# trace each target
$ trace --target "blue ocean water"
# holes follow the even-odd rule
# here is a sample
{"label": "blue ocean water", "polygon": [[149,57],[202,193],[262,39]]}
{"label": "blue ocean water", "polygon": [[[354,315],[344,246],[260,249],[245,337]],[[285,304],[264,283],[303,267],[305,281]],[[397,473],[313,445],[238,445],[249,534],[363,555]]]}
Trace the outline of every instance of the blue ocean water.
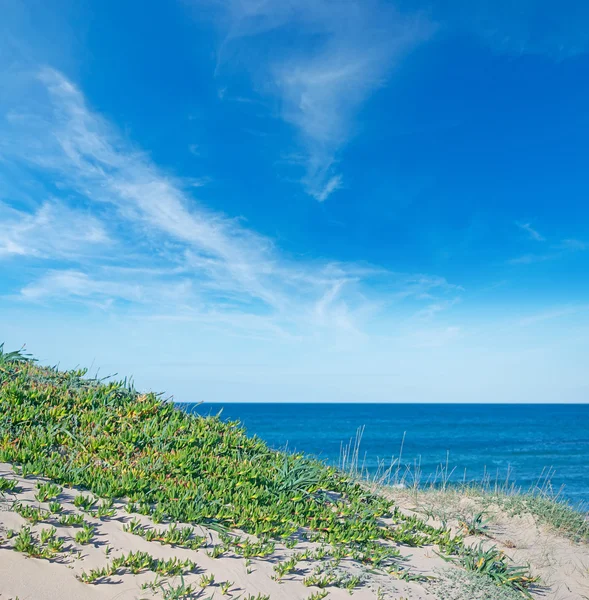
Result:
{"label": "blue ocean water", "polygon": [[422,484],[435,478],[440,482],[440,466],[448,462],[451,482],[480,480],[486,477],[493,482],[504,483],[507,477],[526,490],[544,480],[543,475],[550,471],[553,490],[559,491],[574,504],[589,504],[589,405],[565,405],[351,404],[230,403],[225,404],[182,405],[185,409],[203,414],[216,414],[222,409],[222,418],[242,421],[249,434],[256,434],[274,448],[295,450],[313,454],[334,465],[338,464],[342,447],[355,437],[358,428],[364,427],[360,451],[360,460],[374,474],[380,461],[390,464],[391,456],[399,456],[402,440],[403,446],[401,461],[404,466],[420,463]]}

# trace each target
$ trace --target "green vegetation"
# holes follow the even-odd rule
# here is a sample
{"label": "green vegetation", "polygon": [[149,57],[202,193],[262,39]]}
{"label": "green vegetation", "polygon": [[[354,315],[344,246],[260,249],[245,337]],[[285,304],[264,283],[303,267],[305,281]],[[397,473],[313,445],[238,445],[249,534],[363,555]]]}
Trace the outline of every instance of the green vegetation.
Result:
{"label": "green vegetation", "polygon": [[332,573],[327,574],[313,574],[308,576],[303,579],[303,584],[306,586],[314,586],[324,588],[335,584],[336,580],[336,576]]}
{"label": "green vegetation", "polygon": [[224,550],[231,551],[245,558],[250,558],[257,557],[261,558],[271,556],[275,550],[275,543],[271,541],[265,542],[259,542],[238,536],[233,536],[226,533],[220,533],[220,539],[223,543]]}
{"label": "green vegetation", "polygon": [[[155,394],[141,395],[124,383],[105,383],[83,378],[84,371],[63,372],[20,361],[4,364],[0,382],[0,459],[21,466],[24,473],[46,476],[62,484],[83,487],[101,498],[127,498],[152,515],[158,511],[164,520],[190,522],[206,525],[219,523],[229,528],[238,528],[262,537],[287,537],[303,527],[330,542],[361,546],[370,541],[395,538],[394,529],[383,527],[379,517],[392,516],[388,501],[365,491],[363,487],[335,469],[300,455],[290,455],[272,450],[257,437],[249,438],[236,422],[222,422],[219,418],[189,415],[160,400]],[[96,502],[92,497],[81,495],[74,499],[74,505],[89,512]],[[321,490],[336,491],[342,498],[333,501],[327,500]]]}
{"label": "green vegetation", "polygon": [[465,535],[488,535],[488,521],[484,519],[484,512],[481,511],[469,518],[466,518],[460,521],[459,524],[463,531]]}
{"label": "green vegetation", "polygon": [[74,498],[74,506],[79,509],[87,512],[90,511],[95,504],[96,500],[91,497],[82,495],[79,495]]}
{"label": "green vegetation", "polygon": [[490,586],[488,578],[478,573],[451,569],[440,572],[438,577],[429,582],[428,586],[440,600],[521,600],[521,594],[512,588],[506,587]]}
{"label": "green vegetation", "polygon": [[24,352],[24,349],[8,352],[4,351],[4,343],[0,343],[0,369],[2,369],[7,365],[14,365],[14,364],[30,362],[32,358],[28,354]]}
{"label": "green vegetation", "polygon": [[59,553],[63,551],[64,539],[56,536],[56,531],[54,528],[41,530],[40,540],[36,538],[31,531],[30,527],[26,526],[20,530],[16,536],[11,535],[10,538],[13,539],[13,547],[17,552],[21,552],[31,557],[51,560],[56,558]]}
{"label": "green vegetation", "polygon": [[[589,543],[589,507],[585,505],[573,506],[562,496],[562,489],[556,491],[552,484],[553,469],[544,469],[532,486],[528,489],[519,488],[511,479],[509,470],[504,480],[492,479],[488,472],[481,480],[455,484],[449,482],[453,469],[450,464],[448,455],[445,463],[439,465],[434,478],[424,485],[420,484],[422,477],[420,462],[410,465],[402,465],[401,460],[404,443],[403,437],[398,457],[393,457],[388,464],[381,461],[376,472],[371,474],[363,467],[361,446],[364,427],[360,427],[355,436],[342,449],[339,462],[340,468],[356,480],[361,481],[373,491],[396,495],[403,488],[402,495],[412,497],[418,511],[445,524],[453,518],[459,520],[466,533],[470,530],[475,532],[468,535],[488,535],[487,527],[491,520],[482,521],[483,514],[497,510],[513,515],[530,515],[539,523],[576,542]],[[474,499],[484,509],[479,513],[481,521],[468,523],[456,508],[464,498]],[[477,519],[476,513],[470,518]]]}
{"label": "green vegetation", "polygon": [[101,579],[106,579],[116,574],[121,574],[127,571],[133,574],[149,571],[165,577],[180,576],[195,570],[196,564],[190,560],[186,560],[182,561],[176,558],[172,558],[168,560],[162,560],[156,559],[146,552],[136,551],[138,552],[130,552],[126,555],[122,555],[112,560],[110,564],[100,569],[92,569],[88,573],[82,572],[80,579],[85,583],[98,583]]}
{"label": "green vegetation", "polygon": [[[330,569],[312,572],[303,583],[321,588],[336,585],[353,590],[361,579],[335,570],[344,557],[385,572],[411,574],[398,566],[402,558],[392,541],[407,546],[433,545],[467,570],[478,563],[477,549],[466,548],[462,535],[453,535],[448,528],[431,526],[417,516],[406,516],[384,496],[373,493],[352,476],[303,455],[273,450],[257,437],[247,437],[239,423],[185,413],[154,394],[140,394],[127,382],[106,382],[85,378],[86,371],[65,371],[39,366],[19,353],[4,353],[0,346],[0,461],[12,463],[25,475],[43,476],[62,485],[82,488],[93,495],[76,495],[73,505],[93,517],[106,518],[115,515],[113,499],[128,500],[127,510],[149,515],[153,521],[171,524],[160,530],[143,527],[138,520],[131,520],[125,530],[149,540],[196,549],[205,543],[188,528],[177,528],[173,523],[184,522],[218,530],[221,542],[207,550],[212,558],[231,552],[247,558],[273,555],[277,541],[295,547],[295,534],[322,545],[313,553],[299,553],[297,560],[329,558]],[[125,568],[134,574],[146,570],[165,576],[179,576],[196,566],[188,561],[157,561],[148,554],[139,552],[113,559],[110,565],[81,576],[89,584]],[[526,572],[507,565],[504,557],[488,557],[488,568],[474,568],[497,583],[524,591],[533,580]],[[77,515],[60,516],[59,524],[83,526],[74,537],[79,544],[91,543],[96,529]],[[33,522],[49,519],[52,514],[39,508],[18,506],[19,513]],[[40,485],[37,499],[52,500],[62,490],[54,483]],[[276,570],[278,578],[293,570],[296,565],[284,564]],[[238,529],[257,538],[233,536],[227,532]]]}
{"label": "green vegetation", "polygon": [[41,556],[42,552],[41,546],[36,544],[30,529],[29,527],[23,527],[14,540],[14,550],[27,554],[30,556]]}
{"label": "green vegetation", "polygon": [[63,549],[64,543],[64,539],[57,536],[57,530],[53,527],[41,530],[40,537],[41,543],[47,547],[51,553],[60,553]]}
{"label": "green vegetation", "polygon": [[210,573],[211,574],[203,574],[200,578],[199,583],[200,587],[204,589],[205,588],[213,585],[215,581],[215,577],[214,574]]}
{"label": "green vegetation", "polygon": [[16,480],[6,478],[2,477],[0,480],[0,496],[6,493],[15,493],[17,488],[17,484]]}
{"label": "green vegetation", "polygon": [[[495,486],[472,484],[466,484],[440,489],[436,488],[412,490],[409,494],[418,511],[443,523],[456,519],[465,533],[489,536],[489,527],[492,523],[494,514],[517,516],[530,515],[538,523],[576,542],[589,543],[589,519],[586,511],[572,507],[567,501],[558,494],[552,493],[548,484],[526,491],[519,490],[512,485]],[[479,509],[473,514],[467,516],[460,508],[460,501],[469,498]]]}
{"label": "green vegetation", "polygon": [[56,499],[62,491],[60,487],[54,483],[49,482],[47,483],[41,483],[37,484],[37,493],[34,497],[40,502],[45,502]]}
{"label": "green vegetation", "polygon": [[512,515],[530,514],[540,523],[545,525],[577,542],[589,543],[589,521],[587,514],[575,509],[565,500],[556,495],[548,495],[544,493],[534,493],[530,492],[523,494],[506,494],[487,497],[486,502],[495,504],[501,509]]}
{"label": "green vegetation", "polygon": [[82,529],[76,532],[74,540],[79,544],[84,545],[91,543],[95,534],[95,530],[94,526],[88,523],[83,523]]}
{"label": "green vegetation", "polygon": [[13,506],[14,511],[34,525],[41,521],[45,521],[49,520],[51,512],[29,505],[24,505],[20,503],[15,503]]}
{"label": "green vegetation", "polygon": [[521,592],[525,595],[532,598],[527,589],[530,585],[537,582],[538,578],[530,577],[528,568],[510,565],[508,557],[494,546],[486,549],[482,541],[478,546],[465,548],[463,550],[459,556],[452,559],[452,561],[468,570],[489,577],[497,586],[509,586]]}
{"label": "green vegetation", "polygon": [[205,545],[205,537],[201,536],[194,536],[194,530],[190,527],[179,528],[175,523],[166,529],[159,530],[143,526],[138,519],[133,519],[123,526],[124,531],[142,537],[148,541],[157,541],[164,545],[176,546],[195,550]]}
{"label": "green vegetation", "polygon": [[116,513],[116,509],[114,508],[112,499],[106,499],[108,500],[103,500],[96,510],[89,511],[90,517],[97,518],[102,520],[114,517]]}
{"label": "green vegetation", "polygon": [[362,581],[361,577],[344,572],[338,569],[336,565],[328,563],[327,565],[320,564],[316,566],[312,573],[303,579],[303,584],[308,587],[314,586],[323,589],[329,587],[335,587],[344,588],[352,593],[354,589],[360,585]]}
{"label": "green vegetation", "polygon": [[83,515],[77,514],[70,514],[66,515],[62,515],[58,521],[60,525],[76,527],[74,526],[82,526],[84,523],[84,519]]}
{"label": "green vegetation", "polygon": [[166,587],[162,586],[163,596],[164,600],[181,600],[191,598],[193,598],[194,586],[185,584],[184,580],[182,577],[180,584],[174,586],[168,583]]}
{"label": "green vegetation", "polygon": [[300,559],[300,555],[296,554],[295,555],[284,561],[275,564],[273,568],[276,573],[275,579],[278,580],[282,579],[285,575],[296,572],[297,566]]}
{"label": "green vegetation", "polygon": [[[329,541],[350,544],[359,544],[393,535],[377,519],[389,513],[388,501],[369,494],[358,484],[336,470],[301,455],[289,455],[272,450],[256,437],[248,438],[237,423],[222,421],[218,418],[189,415],[160,400],[155,394],[140,395],[124,383],[103,383],[83,378],[84,371],[64,372],[19,361],[5,364],[0,381],[0,460],[20,465],[25,473],[45,476],[67,486],[80,486],[106,498],[127,498],[141,505],[152,514],[159,511],[165,520],[207,524],[219,522],[229,528],[238,528],[260,536],[287,536],[304,527],[316,532]],[[74,504],[83,510],[90,511],[95,501],[88,496],[76,496]],[[324,499],[321,489],[338,491],[343,497],[334,503]]]}

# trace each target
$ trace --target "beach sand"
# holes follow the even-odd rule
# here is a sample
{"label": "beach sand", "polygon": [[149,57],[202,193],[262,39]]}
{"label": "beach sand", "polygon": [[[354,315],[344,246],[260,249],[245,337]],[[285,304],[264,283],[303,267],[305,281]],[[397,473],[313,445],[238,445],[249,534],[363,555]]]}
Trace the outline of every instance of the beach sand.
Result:
{"label": "beach sand", "polygon": [[[92,541],[86,545],[75,542],[77,527],[60,526],[55,517],[32,526],[14,510],[14,503],[47,509],[49,504],[35,500],[36,484],[45,480],[33,477],[22,478],[15,474],[10,465],[0,463],[0,476],[17,480],[18,490],[0,497],[0,599],[5,600],[75,600],[83,599],[122,600],[174,597],[172,589],[183,584],[195,587],[191,598],[270,598],[274,600],[303,600],[321,592],[320,587],[303,585],[304,580],[322,560],[299,561],[295,572],[277,578],[274,566],[297,552],[317,549],[317,544],[301,541],[294,550],[278,545],[271,557],[247,559],[231,551],[216,559],[207,554],[219,541],[217,531],[194,527],[195,534],[206,537],[206,546],[195,550],[166,545],[123,531],[124,524],[136,518],[145,526],[161,529],[169,526],[154,523],[146,516],[126,513],[123,502],[115,503],[115,515],[100,520],[75,507],[74,498],[83,492],[65,487],[58,498],[64,514],[83,514],[85,520],[96,528]],[[577,544],[543,530],[531,518],[512,518],[495,514],[491,531],[494,539],[472,537],[473,544],[482,539],[485,544],[497,544],[520,564],[530,562],[533,573],[542,576],[543,586],[532,592],[534,597],[550,600],[580,600],[589,596],[589,553],[586,545]],[[356,600],[395,599],[424,600],[466,598],[459,589],[448,592],[448,585],[442,589],[432,581],[403,581],[385,573],[372,572],[353,561],[343,560],[338,568],[342,574],[360,576],[361,582],[352,592]],[[191,559],[197,566],[183,576],[163,577],[145,569],[135,575],[124,569],[91,584],[80,581],[82,574],[105,566],[116,557],[136,551],[148,552],[155,559]],[[57,536],[64,539],[64,548],[52,560],[33,558],[14,550],[15,536],[8,531],[18,532],[24,526],[30,526],[34,538],[38,539],[42,530],[54,526]],[[411,548],[400,546],[401,553],[408,558],[404,564],[412,574],[438,578],[450,570],[463,571],[446,563],[431,547]],[[413,497],[395,491],[396,501],[408,513],[421,510]],[[335,600],[350,598],[349,590],[328,586],[328,598]],[[465,499],[461,508],[465,513],[474,508],[471,500]],[[214,575],[214,582],[204,586],[203,576]],[[457,518],[452,525],[459,527]],[[222,585],[229,581],[226,591]]]}
{"label": "beach sand", "polygon": [[[460,531],[460,523],[483,511],[488,531],[486,536],[468,536],[465,541],[471,546],[482,542],[486,547],[495,546],[509,556],[516,565],[530,565],[532,574],[540,577],[541,583],[536,589],[531,590],[533,597],[548,600],[589,600],[589,544],[576,542],[538,523],[531,514],[512,515],[499,506],[484,502],[476,496],[472,497],[452,491],[436,492],[431,491],[414,493],[396,490],[389,495],[406,514],[415,514],[423,518],[429,516],[428,523],[439,526],[443,522],[438,518],[443,515],[444,523],[455,531]],[[436,519],[432,514],[438,515]]]}

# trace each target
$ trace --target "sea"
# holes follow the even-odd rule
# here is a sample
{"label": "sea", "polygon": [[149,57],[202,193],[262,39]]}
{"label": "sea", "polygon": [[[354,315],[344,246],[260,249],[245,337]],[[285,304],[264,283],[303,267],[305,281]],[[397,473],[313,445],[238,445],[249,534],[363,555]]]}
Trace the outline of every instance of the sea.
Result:
{"label": "sea", "polygon": [[575,506],[586,510],[589,506],[589,404],[580,405],[430,404],[392,404],[226,403],[180,404],[184,410],[206,415],[220,413],[223,419],[240,421],[251,435],[257,435],[274,448],[305,452],[338,467],[343,462],[370,477],[385,478],[390,483],[402,486],[421,485],[450,485],[464,483],[483,483],[492,487],[540,491],[559,495]]}

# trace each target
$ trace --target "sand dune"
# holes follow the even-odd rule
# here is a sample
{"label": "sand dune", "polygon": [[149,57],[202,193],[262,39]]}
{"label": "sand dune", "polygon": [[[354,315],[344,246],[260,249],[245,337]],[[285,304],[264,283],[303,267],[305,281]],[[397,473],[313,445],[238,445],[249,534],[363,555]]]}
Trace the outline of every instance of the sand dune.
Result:
{"label": "sand dune", "polygon": [[[37,485],[45,480],[33,477],[19,477],[8,464],[0,464],[0,476],[16,480],[18,489],[0,499],[0,599],[5,600],[78,600],[84,598],[102,600],[128,600],[155,598],[270,598],[277,600],[319,598],[324,593],[318,586],[306,586],[302,581],[322,563],[321,559],[299,560],[295,571],[278,578],[275,566],[298,552],[316,551],[320,545],[302,541],[293,550],[279,545],[270,557],[248,559],[229,551],[217,558],[210,556],[212,549],[219,545],[219,534],[215,531],[194,526],[194,533],[205,538],[203,547],[195,550],[146,541],[143,537],[124,531],[124,527],[133,519],[147,528],[166,529],[169,525],[156,524],[147,516],[126,513],[123,502],[114,503],[114,515],[100,519],[74,506],[74,499],[83,493],[78,490],[63,488],[57,499],[63,511],[33,525],[15,511],[15,503],[49,511],[49,503],[36,500]],[[532,592],[534,597],[550,600],[583,599],[589,594],[589,553],[586,545],[580,545],[543,530],[530,518],[513,518],[497,514],[493,520],[493,539],[484,538],[486,544],[498,544],[519,563],[530,562],[533,572],[542,576],[543,585]],[[430,600],[437,598],[467,598],[468,590],[465,582],[461,582],[462,571],[449,565],[430,548],[401,548],[402,554],[409,557],[405,563],[413,574],[436,578],[417,582],[398,580],[388,574],[370,570],[352,561],[342,560],[337,569],[343,576],[358,576],[359,581],[352,591],[357,600],[393,599]],[[196,565],[181,576],[162,576],[146,568],[135,574],[124,568],[93,583],[83,583],[82,576],[109,565],[113,560],[131,552],[145,552],[156,560],[190,560]],[[55,536],[64,539],[62,550],[49,560],[31,557],[15,550],[16,534],[24,527],[29,527],[34,540],[39,540],[42,531],[55,526]],[[61,515],[80,515],[96,528],[91,541],[85,545],[74,540],[79,527],[60,525],[58,520]],[[414,498],[395,491],[397,501],[407,513],[419,509]],[[331,585],[324,589],[331,600],[350,598],[350,591]],[[517,598],[517,593],[493,587],[488,588],[489,598]],[[191,594],[181,596],[177,590],[182,585],[193,587]],[[443,573],[459,575],[456,579],[440,583]],[[463,511],[469,510],[473,501],[466,499],[461,503]],[[472,544],[482,539],[472,536]]]}

